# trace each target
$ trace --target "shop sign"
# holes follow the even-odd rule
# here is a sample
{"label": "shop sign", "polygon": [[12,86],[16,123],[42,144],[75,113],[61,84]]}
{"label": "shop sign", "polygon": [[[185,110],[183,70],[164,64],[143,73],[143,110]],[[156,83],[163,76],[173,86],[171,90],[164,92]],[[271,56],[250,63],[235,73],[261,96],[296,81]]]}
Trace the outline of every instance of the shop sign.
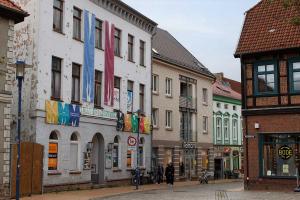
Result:
{"label": "shop sign", "polygon": [[186,149],[196,149],[196,143],[184,142],[183,144],[183,148]]}
{"label": "shop sign", "polygon": [[286,160],[290,159],[293,155],[293,149],[290,147],[286,145],[282,146],[278,149],[278,155],[281,159]]}
{"label": "shop sign", "polygon": [[109,119],[117,119],[117,114],[118,113],[105,110],[92,108],[85,107],[81,107],[80,109],[81,115],[84,115],[89,116],[102,118]]}
{"label": "shop sign", "polygon": [[224,147],[224,153],[230,153],[231,152],[231,148],[229,147]]}

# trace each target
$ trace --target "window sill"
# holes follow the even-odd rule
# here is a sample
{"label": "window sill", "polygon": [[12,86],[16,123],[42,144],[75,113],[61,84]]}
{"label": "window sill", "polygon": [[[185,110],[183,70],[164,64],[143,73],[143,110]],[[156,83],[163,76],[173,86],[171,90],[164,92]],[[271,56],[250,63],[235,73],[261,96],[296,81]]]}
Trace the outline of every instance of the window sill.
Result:
{"label": "window sill", "polygon": [[158,130],[160,128],[157,126],[154,127],[153,125],[153,129]]}
{"label": "window sill", "polygon": [[49,176],[54,175],[62,175],[62,173],[58,171],[48,171],[48,174]]}
{"label": "window sill", "polygon": [[173,98],[173,96],[168,94],[165,94],[166,98]]}
{"label": "window sill", "polygon": [[60,34],[66,36],[64,35],[66,34],[61,31],[53,29],[53,32]]}
{"label": "window sill", "polygon": [[259,178],[266,179],[292,179],[290,180],[295,179],[296,179],[296,176],[262,176]]}
{"label": "window sill", "polygon": [[135,64],[135,61],[131,60],[128,60],[128,62],[130,62],[134,64]]}
{"label": "window sill", "polygon": [[112,171],[115,172],[121,172],[123,170],[118,168],[113,168]]}
{"label": "window sill", "polygon": [[101,51],[105,51],[104,50],[103,48],[95,47],[97,49]]}
{"label": "window sill", "polygon": [[115,55],[115,57],[117,57],[122,59],[124,58],[120,55]]}
{"label": "window sill", "polygon": [[104,109],[102,106],[94,105],[94,108],[97,109],[102,109],[100,110]]}
{"label": "window sill", "polygon": [[207,135],[209,133],[206,131],[202,131],[204,132],[202,133]]}
{"label": "window sill", "polygon": [[52,96],[49,98],[54,101],[63,102],[65,101],[61,100],[61,98],[57,98]]}
{"label": "window sill", "polygon": [[203,106],[208,106],[208,103],[207,102],[203,102]]}
{"label": "window sill", "polygon": [[166,131],[173,131],[173,128],[165,128]]}
{"label": "window sill", "polygon": [[158,97],[159,93],[158,91],[152,91],[153,96],[154,95],[157,95]]}
{"label": "window sill", "polygon": [[81,171],[69,171],[69,175],[70,174],[76,175],[81,174]]}
{"label": "window sill", "polygon": [[81,39],[75,38],[73,36],[73,40],[83,43],[84,43]]}
{"label": "window sill", "polygon": [[140,65],[140,66],[146,68],[146,66],[141,64]]}

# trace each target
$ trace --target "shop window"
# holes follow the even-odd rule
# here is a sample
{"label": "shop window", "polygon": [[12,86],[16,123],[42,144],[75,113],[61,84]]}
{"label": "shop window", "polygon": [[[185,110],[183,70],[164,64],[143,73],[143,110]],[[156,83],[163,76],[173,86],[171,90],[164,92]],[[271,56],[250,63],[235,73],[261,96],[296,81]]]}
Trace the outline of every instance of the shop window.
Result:
{"label": "shop window", "polygon": [[57,131],[52,131],[49,137],[48,154],[48,170],[57,170],[58,168],[58,136],[56,132]]}
{"label": "shop window", "polygon": [[258,63],[254,65],[255,69],[255,94],[259,95],[264,94],[273,94],[277,92],[277,80],[276,82],[277,72],[275,62],[264,62],[262,63]]}
{"label": "shop window", "polygon": [[61,0],[54,0],[53,7],[53,30],[54,30],[61,33],[63,32],[63,1]]}
{"label": "shop window", "polygon": [[208,153],[206,152],[202,152],[202,168],[204,169],[208,169],[208,162],[209,164],[208,159]]}
{"label": "shop window", "polygon": [[120,153],[119,148],[119,140],[118,136],[115,136],[114,140],[113,149],[113,153],[112,151],[113,157],[112,155],[113,159],[113,166],[114,168],[118,168],[120,167],[119,164],[119,151]]}
{"label": "shop window", "polygon": [[297,173],[296,170],[296,166],[295,157],[299,157],[300,135],[298,134],[271,134],[265,135],[261,134],[259,138],[260,142],[260,154],[259,152],[260,157],[259,162],[260,160],[260,176],[275,177],[295,177]]}
{"label": "shop window", "polygon": [[127,168],[131,169],[132,167],[132,159],[133,161],[132,156],[133,155],[131,150],[127,150]]}
{"label": "shop window", "polygon": [[77,40],[81,40],[81,31],[82,11],[79,9],[75,7],[73,9],[73,38]]}
{"label": "shop window", "polygon": [[289,60],[290,82],[290,91],[293,92],[300,92],[300,58],[296,59]]}
{"label": "shop window", "polygon": [[139,149],[139,165],[140,167],[144,167],[145,166],[144,159],[144,141],[145,143],[144,138],[140,138]]}
{"label": "shop window", "polygon": [[70,140],[70,169],[71,171],[75,171],[79,169],[78,164],[78,154],[79,156],[78,151],[79,153],[78,149],[79,145],[78,137],[77,133],[72,133]]}

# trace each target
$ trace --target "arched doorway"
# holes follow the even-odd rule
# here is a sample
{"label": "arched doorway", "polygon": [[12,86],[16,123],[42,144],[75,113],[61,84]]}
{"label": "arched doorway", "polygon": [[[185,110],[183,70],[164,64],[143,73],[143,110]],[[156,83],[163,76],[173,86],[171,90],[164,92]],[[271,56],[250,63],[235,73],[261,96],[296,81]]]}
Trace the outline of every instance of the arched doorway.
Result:
{"label": "arched doorway", "polygon": [[93,184],[103,184],[104,182],[104,143],[104,139],[101,133],[96,133],[93,138],[92,140],[93,146],[92,148],[91,163],[92,170],[91,175],[91,179]]}

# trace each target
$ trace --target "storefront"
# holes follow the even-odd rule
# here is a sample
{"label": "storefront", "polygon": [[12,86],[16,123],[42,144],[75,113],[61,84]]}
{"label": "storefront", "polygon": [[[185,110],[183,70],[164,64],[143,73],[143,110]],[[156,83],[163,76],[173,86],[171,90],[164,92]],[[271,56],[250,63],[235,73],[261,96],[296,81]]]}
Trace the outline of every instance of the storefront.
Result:
{"label": "storefront", "polygon": [[259,141],[259,173],[260,177],[271,178],[295,178],[297,175],[297,159],[299,163],[300,134],[260,134]]}

